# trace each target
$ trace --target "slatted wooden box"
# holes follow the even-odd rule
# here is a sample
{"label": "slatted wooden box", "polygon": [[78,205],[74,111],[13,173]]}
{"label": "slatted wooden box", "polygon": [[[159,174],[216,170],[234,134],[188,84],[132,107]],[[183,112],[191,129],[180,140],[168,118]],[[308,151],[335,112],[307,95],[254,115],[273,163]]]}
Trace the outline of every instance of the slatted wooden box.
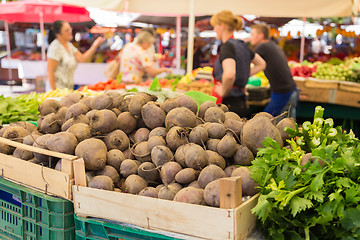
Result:
{"label": "slatted wooden box", "polygon": [[72,198],[72,187],[74,184],[73,161],[79,158],[72,155],[64,154],[47,150],[34,147],[0,137],[0,143],[30,151],[62,159],[61,160],[61,172],[54,169],[13,157],[14,156],[0,153],[0,173],[2,178],[47,194],[56,196],[71,200]]}
{"label": "slatted wooden box", "polygon": [[305,80],[305,86],[308,88],[325,89],[337,89],[339,84],[337,80],[324,80],[312,78],[309,78]]}
{"label": "slatted wooden box", "polygon": [[235,240],[244,239],[251,233],[256,224],[256,216],[251,213],[251,209],[257,204],[258,196],[257,194],[242,204],[241,182],[241,178],[229,178],[221,182],[220,203],[220,208],[196,205],[159,199],[129,194],[90,188],[86,187],[86,180],[84,172],[83,160],[77,160],[74,162],[75,184],[73,187],[73,198],[75,213],[80,216],[100,218],[115,221],[133,224],[145,228],[162,231],[167,231],[186,235],[192,239],[231,239]]}

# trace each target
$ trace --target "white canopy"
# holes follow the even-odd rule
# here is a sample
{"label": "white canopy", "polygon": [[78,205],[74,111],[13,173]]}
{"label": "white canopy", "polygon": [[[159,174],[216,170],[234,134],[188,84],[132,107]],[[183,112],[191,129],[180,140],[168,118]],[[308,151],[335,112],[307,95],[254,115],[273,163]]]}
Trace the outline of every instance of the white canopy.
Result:
{"label": "white canopy", "polygon": [[[271,17],[340,17],[351,16],[359,11],[359,0],[297,0],[224,0],[220,1],[216,0],[194,0],[194,12],[198,15],[210,15],[223,10],[230,10],[235,14],[241,15],[244,14],[253,14],[258,16]],[[81,6],[101,8],[107,10],[138,12],[142,14],[175,15],[189,15],[190,11],[190,0],[110,0],[52,0],[55,1]]]}
{"label": "white canopy", "polygon": [[[109,0],[51,0],[86,7],[93,7],[107,10],[136,12],[145,15],[154,15],[170,16],[189,15],[189,23],[187,73],[191,73],[193,60],[193,39],[194,35],[195,15],[211,15],[223,10],[230,10],[237,15],[251,14],[264,17],[292,17],[296,18],[301,17],[343,17],[356,15],[359,10],[359,0],[267,0],[203,0]],[[177,21],[177,28],[179,28],[180,21]],[[180,56],[177,56],[178,66]]]}

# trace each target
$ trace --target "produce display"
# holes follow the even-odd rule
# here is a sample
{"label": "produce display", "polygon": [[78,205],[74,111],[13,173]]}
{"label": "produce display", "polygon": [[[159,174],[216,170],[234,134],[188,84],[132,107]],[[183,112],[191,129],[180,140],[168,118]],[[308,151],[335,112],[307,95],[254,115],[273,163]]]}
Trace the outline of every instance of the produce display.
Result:
{"label": "produce display", "polygon": [[352,70],[349,66],[343,65],[345,64],[334,65],[327,63],[317,64],[317,70],[311,75],[314,77],[319,79],[330,80],[337,80],[344,81],[349,80],[349,78],[352,74]]}
{"label": "produce display", "polygon": [[259,150],[257,157],[250,168],[251,176],[259,185],[259,189],[261,194],[257,205],[252,211],[259,217],[261,229],[267,234],[269,239],[360,239],[360,224],[359,220],[360,212],[359,202],[360,198],[360,183],[359,179],[360,173],[360,142],[352,132],[348,133],[340,127],[334,127],[332,119],[323,119],[324,109],[320,106],[315,109],[313,122],[304,122],[301,129],[296,125],[295,129],[286,128],[285,132],[293,139],[287,141],[287,146],[283,147],[277,142],[268,138],[263,143],[265,147]]}
{"label": "produce display", "polygon": [[310,65],[296,64],[291,66],[291,73],[293,76],[304,77],[312,77],[313,73],[315,73],[317,69],[317,65],[314,65],[316,64],[309,66]]}
{"label": "produce display", "polygon": [[334,58],[330,59],[328,62],[324,63],[320,62],[311,63],[304,61],[301,65],[300,63],[294,64],[290,64],[291,71],[293,76],[306,77],[313,77],[318,79],[329,80],[347,81],[360,83],[360,58],[358,57],[356,58],[352,58],[344,61]]}
{"label": "produce display", "polygon": [[37,121],[39,113],[38,111],[38,107],[40,103],[38,100],[40,95],[34,92],[28,95],[21,95],[15,98],[11,97],[6,97],[6,98],[2,95],[0,95],[0,124],[7,124],[12,122],[25,121]]}
{"label": "produce display", "polygon": [[26,50],[27,51],[21,50],[16,50],[11,53],[11,57],[12,59],[27,60],[35,60],[40,61],[42,58],[41,52],[32,51]]}
{"label": "produce display", "polygon": [[[100,95],[92,97],[84,97],[78,92],[71,93],[59,100],[48,99],[41,103],[39,110],[41,117],[37,123],[37,128],[21,122],[15,126],[5,126],[0,133],[2,137],[58,152],[77,155],[85,160],[89,187],[105,189],[182,202],[219,207],[219,179],[232,176],[242,176],[243,196],[252,196],[257,193],[256,184],[251,178],[248,166],[254,158],[263,138],[256,127],[258,120],[272,130],[265,135],[278,140],[282,144],[281,132],[273,125],[268,117],[261,114],[248,121],[229,111],[226,106],[209,101],[203,103],[199,108],[194,99],[185,95],[167,99],[163,102],[156,102],[157,97],[143,92],[123,95],[115,91],[108,91]],[[61,169],[61,162],[46,156],[8,147],[3,145],[0,149],[2,153],[11,154],[19,158]],[[242,145],[240,139],[241,134],[243,136]]]}
{"label": "produce display", "polygon": [[211,92],[213,87],[213,83],[207,80],[200,80],[196,81],[193,81],[189,83],[178,83],[176,87],[177,89],[185,91],[199,91],[209,95],[211,95]]}
{"label": "produce display", "polygon": [[[41,103],[38,109],[40,116],[36,126],[23,121],[4,126],[0,129],[0,137],[45,149],[78,156],[84,158],[88,187],[194,204],[219,207],[219,179],[227,177],[242,176],[242,197],[252,196],[260,192],[258,204],[252,211],[261,220],[260,227],[271,239],[329,239],[335,238],[357,239],[360,233],[360,226],[357,220],[360,210],[358,203],[360,199],[359,183],[360,143],[352,132],[348,133],[334,126],[332,119],[323,119],[324,108],[316,107],[313,122],[304,122],[300,128],[293,119],[285,118],[275,124],[279,120],[264,112],[256,114],[251,120],[241,119],[237,114],[228,111],[227,107],[208,101],[198,106],[193,98],[183,95],[173,98],[165,98],[163,102],[158,102],[156,96],[144,92],[128,93],[123,95],[116,91],[107,91],[92,97],[84,96],[79,92],[70,92],[59,101],[52,99],[47,99]],[[55,158],[0,144],[0,152],[28,161],[61,170],[61,161]]]}
{"label": "produce display", "polygon": [[185,91],[199,91],[209,95],[211,95],[211,91],[213,86],[213,83],[209,81],[204,79],[200,80],[192,81],[188,78],[186,76],[170,74],[163,78],[158,78],[156,77],[152,80],[148,80],[144,82],[138,83],[134,83],[126,84],[121,82],[121,77],[118,79],[111,79],[105,82],[99,82],[95,84],[91,85],[87,85],[84,87],[80,88],[80,90],[87,89],[95,91],[117,90],[122,89],[129,89],[128,86],[131,86],[131,90],[132,89],[137,86],[145,87],[149,87],[149,90],[154,91],[161,91],[163,88],[167,89]]}
{"label": "produce display", "polygon": [[39,94],[38,95],[38,100],[40,103],[44,101],[45,99],[50,98],[54,98],[63,97],[71,93],[76,92],[80,92],[82,95],[87,96],[92,96],[97,95],[100,93],[92,90],[85,86],[85,87],[82,88],[78,90],[65,89],[61,89],[51,90],[50,91]]}
{"label": "produce display", "polygon": [[39,117],[39,113],[38,108],[43,101],[48,98],[57,98],[62,97],[74,92],[78,92],[85,96],[94,96],[100,94],[100,92],[90,90],[86,86],[79,91],[78,90],[62,89],[51,90],[47,92],[43,93],[39,93],[33,92],[29,94],[24,94],[17,97],[6,97],[6,98],[2,95],[0,95],[0,124],[6,124],[14,122],[23,121],[37,121]]}
{"label": "produce display", "polygon": [[[95,84],[91,85],[87,85],[86,87],[91,90],[96,91],[112,90],[119,89],[125,89],[125,84],[113,79],[111,79],[105,82],[99,82]],[[83,89],[82,87],[81,90]]]}

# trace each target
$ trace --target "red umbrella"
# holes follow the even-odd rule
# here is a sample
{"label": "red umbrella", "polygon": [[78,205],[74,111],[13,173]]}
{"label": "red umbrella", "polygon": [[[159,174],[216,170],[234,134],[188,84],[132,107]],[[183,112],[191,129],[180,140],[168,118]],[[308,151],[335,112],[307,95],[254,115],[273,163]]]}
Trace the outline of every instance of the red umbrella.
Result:
{"label": "red umbrella", "polygon": [[53,22],[57,20],[64,20],[70,22],[82,22],[91,21],[91,18],[89,17],[89,13],[85,8],[76,6],[68,5],[62,3],[37,0],[31,0],[27,1],[23,1],[7,2],[0,4],[0,20],[7,21],[11,23],[16,22],[41,22],[41,14],[44,22],[49,23]]}
{"label": "red umbrella", "polygon": [[[76,6],[68,5],[62,3],[45,1],[41,0],[29,0],[25,1],[6,2],[0,4],[0,20],[3,20],[5,22],[5,26],[7,38],[7,45],[8,57],[11,62],[10,45],[9,33],[8,26],[8,22],[12,23],[15,22],[39,22],[41,32],[44,33],[44,22],[51,23],[57,20],[64,20],[70,22],[84,22],[91,21],[91,18],[89,17],[89,13],[85,8]],[[42,57],[45,61],[45,53],[44,38],[43,36],[42,47]],[[9,79],[12,80],[11,72],[9,70]]]}

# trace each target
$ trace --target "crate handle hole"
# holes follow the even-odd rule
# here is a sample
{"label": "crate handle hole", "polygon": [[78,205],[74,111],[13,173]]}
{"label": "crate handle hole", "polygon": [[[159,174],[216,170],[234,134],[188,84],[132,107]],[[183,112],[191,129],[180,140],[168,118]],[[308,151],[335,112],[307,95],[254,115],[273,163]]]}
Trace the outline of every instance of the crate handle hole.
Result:
{"label": "crate handle hole", "polygon": [[5,226],[5,228],[7,231],[11,230],[12,232],[13,233],[14,233],[14,229],[8,226]]}

